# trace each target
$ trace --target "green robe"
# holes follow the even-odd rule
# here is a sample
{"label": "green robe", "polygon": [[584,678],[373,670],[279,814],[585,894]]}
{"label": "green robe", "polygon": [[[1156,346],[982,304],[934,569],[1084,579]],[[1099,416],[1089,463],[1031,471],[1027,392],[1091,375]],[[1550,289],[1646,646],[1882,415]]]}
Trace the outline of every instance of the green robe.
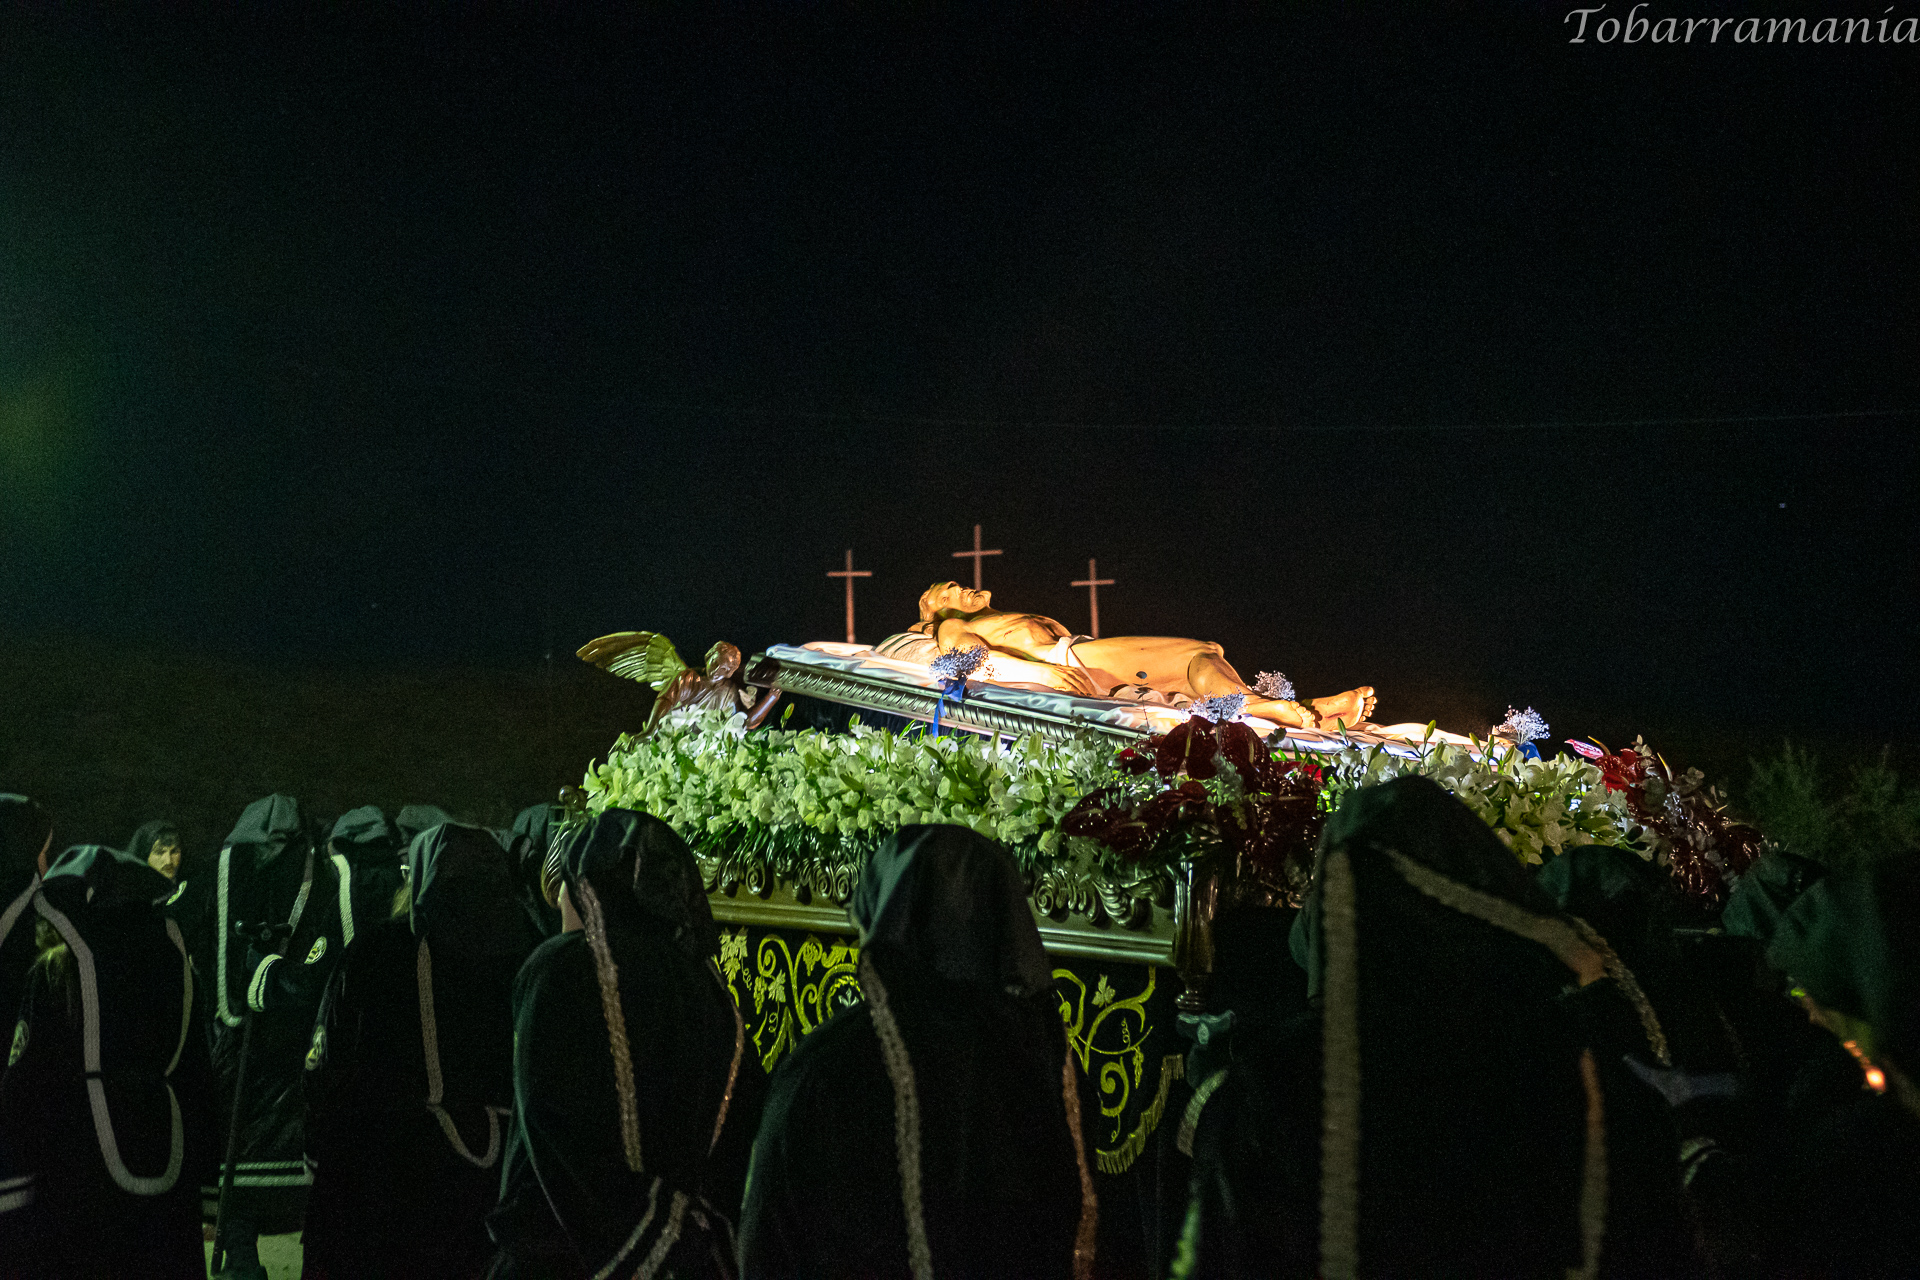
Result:
{"label": "green robe", "polygon": [[117,852],[88,846],[68,851],[52,869],[34,911],[55,929],[61,944],[33,967],[13,1032],[8,1066],[0,1079],[0,1276],[10,1280],[136,1276],[183,1280],[204,1276],[197,1186],[216,1157],[206,1046],[190,1000],[185,949],[153,902],[169,889],[160,873]]}

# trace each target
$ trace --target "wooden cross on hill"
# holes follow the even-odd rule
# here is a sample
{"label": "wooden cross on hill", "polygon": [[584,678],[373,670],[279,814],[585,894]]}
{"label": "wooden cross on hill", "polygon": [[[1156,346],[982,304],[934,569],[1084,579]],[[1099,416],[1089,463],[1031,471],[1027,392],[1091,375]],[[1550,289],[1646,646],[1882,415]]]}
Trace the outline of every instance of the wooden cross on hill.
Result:
{"label": "wooden cross on hill", "polygon": [[853,568],[853,552],[849,548],[845,554],[845,569],[838,571],[829,571],[826,576],[845,579],[845,608],[846,640],[847,644],[855,644],[855,622],[854,579],[873,576],[871,571],[858,571]]}
{"label": "wooden cross on hill", "polygon": [[1098,607],[1098,587],[1102,585],[1114,585],[1114,579],[1100,579],[1097,575],[1097,564],[1095,559],[1090,558],[1087,579],[1074,581],[1070,585],[1074,587],[1087,587],[1089,591],[1090,617],[1090,637],[1097,639],[1100,635],[1100,627]]}
{"label": "wooden cross on hill", "polygon": [[982,585],[982,561],[984,557],[1001,555],[1002,551],[998,549],[982,549],[982,526],[976,524],[973,528],[973,546],[971,550],[957,551],[951,554],[956,558],[973,558],[973,588],[978,591]]}

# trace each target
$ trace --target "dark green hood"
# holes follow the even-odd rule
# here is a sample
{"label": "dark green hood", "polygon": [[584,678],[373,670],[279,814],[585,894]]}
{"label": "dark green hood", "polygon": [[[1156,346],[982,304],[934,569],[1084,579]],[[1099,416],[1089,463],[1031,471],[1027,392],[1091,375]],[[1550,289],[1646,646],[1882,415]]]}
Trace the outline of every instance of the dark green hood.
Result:
{"label": "dark green hood", "polygon": [[861,931],[862,946],[931,970],[950,981],[984,985],[1019,996],[1033,996],[1051,988],[1053,979],[1028,902],[1024,878],[1007,848],[965,827],[946,825],[907,826],[888,838],[865,865],[848,910]]}
{"label": "dark green hood", "polygon": [[612,808],[564,834],[560,847],[567,884],[590,883],[603,908],[610,932],[625,927],[664,929],[676,947],[700,960],[718,953],[719,933],[711,912],[700,872],[689,847],[670,826],[649,814]]}
{"label": "dark green hood", "polygon": [[174,892],[175,884],[138,857],[100,845],[81,845],[68,848],[51,861],[43,889],[50,903],[69,914],[84,906],[96,911],[166,901]]}
{"label": "dark green hood", "polygon": [[564,820],[566,811],[558,804],[547,803],[531,806],[521,811],[515,818],[507,846],[510,860],[514,863],[519,880],[537,893],[540,886],[542,869],[554,835]]}
{"label": "dark green hood", "polygon": [[399,810],[394,823],[403,845],[408,846],[422,833],[434,827],[453,820],[449,813],[435,805],[406,805]]}
{"label": "dark green hood", "polygon": [[1767,955],[1768,962],[1806,990],[1818,1003],[1871,1024],[1881,1051],[1910,1075],[1920,1075],[1920,926],[1920,854],[1905,853],[1881,858],[1857,870],[1831,874],[1812,886],[1782,915]]}
{"label": "dark green hood", "polygon": [[263,870],[273,867],[290,851],[296,856],[305,855],[309,838],[297,800],[289,796],[274,794],[255,801],[247,807],[223,843],[238,852],[245,848],[255,868]]}
{"label": "dark green hood", "polygon": [[1826,866],[1814,860],[1780,850],[1770,850],[1737,880],[1722,916],[1722,926],[1728,934],[1752,938],[1764,945],[1771,941],[1782,917],[1798,898],[1826,874]]}
{"label": "dark green hood", "polygon": [[527,925],[517,903],[505,853],[489,830],[455,823],[442,823],[418,835],[409,846],[411,926],[416,936],[430,938],[437,954],[476,956],[508,952],[524,955],[531,948]]}
{"label": "dark green hood", "polygon": [[395,834],[379,807],[370,805],[354,809],[342,815],[333,825],[328,840],[328,851],[345,857],[352,866],[392,863],[398,859],[399,851]]}
{"label": "dark green hood", "polygon": [[[1557,914],[1553,899],[1535,883],[1523,864],[1471,810],[1431,779],[1409,774],[1352,792],[1327,824],[1321,839],[1321,850],[1342,845],[1375,853],[1392,850],[1454,881],[1505,900],[1539,915]],[[1289,947],[1296,962],[1307,971],[1309,997],[1318,999],[1322,990],[1321,949],[1322,906],[1316,867],[1315,884],[1289,934]]]}

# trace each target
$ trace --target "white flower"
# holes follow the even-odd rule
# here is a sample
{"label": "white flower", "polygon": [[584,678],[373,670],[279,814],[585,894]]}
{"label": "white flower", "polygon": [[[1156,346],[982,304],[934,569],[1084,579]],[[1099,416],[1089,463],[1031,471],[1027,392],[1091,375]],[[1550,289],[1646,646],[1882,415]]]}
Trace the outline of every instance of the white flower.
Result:
{"label": "white flower", "polygon": [[1195,702],[1190,709],[1191,716],[1222,724],[1233,720],[1243,713],[1247,699],[1246,695],[1237,693],[1201,699]]}
{"label": "white flower", "polygon": [[1280,701],[1296,701],[1296,692],[1293,683],[1282,673],[1274,671],[1263,671],[1258,674],[1251,687],[1260,697]]}
{"label": "white flower", "polygon": [[1547,738],[1549,732],[1549,725],[1531,706],[1520,712],[1510,706],[1505,720],[1493,732],[1521,744]]}

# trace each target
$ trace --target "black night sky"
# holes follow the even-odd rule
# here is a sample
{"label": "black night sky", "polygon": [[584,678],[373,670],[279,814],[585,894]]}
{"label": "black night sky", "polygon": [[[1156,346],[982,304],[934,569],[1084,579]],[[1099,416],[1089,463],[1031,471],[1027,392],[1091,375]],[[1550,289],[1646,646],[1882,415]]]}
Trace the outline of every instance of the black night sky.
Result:
{"label": "black night sky", "polygon": [[1915,47],[1569,45],[1560,7],[741,5],[589,18],[534,7],[402,18],[186,16],[182,6],[20,7],[0,27],[0,633],[303,664],[530,667],[611,629],[664,629],[682,649],[840,638],[839,560],[858,557],[862,640],[902,628],[927,582],[967,572],[950,554],[984,524],[996,601],[1086,626],[1085,594],[1066,585],[1099,557],[1103,630],[1218,638],[1242,670],[1283,669],[1310,695],[1373,682],[1383,715],[1481,731],[1511,704],[1539,706],[1562,736],[1692,720],[1764,736],[1818,729],[1909,743],[1920,720],[1913,499],[1920,445]]}

